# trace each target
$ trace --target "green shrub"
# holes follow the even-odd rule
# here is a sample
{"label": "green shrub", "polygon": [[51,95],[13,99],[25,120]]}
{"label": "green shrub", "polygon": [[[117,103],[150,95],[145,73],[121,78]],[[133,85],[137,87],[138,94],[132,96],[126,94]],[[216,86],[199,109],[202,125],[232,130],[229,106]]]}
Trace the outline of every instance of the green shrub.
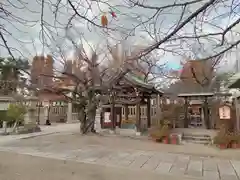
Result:
{"label": "green shrub", "polygon": [[25,106],[24,106],[20,104],[10,104],[6,114],[7,118],[7,121],[9,126],[13,126],[16,121],[19,123],[17,124],[23,124],[24,118],[25,112],[26,114],[26,110]]}
{"label": "green shrub", "polygon": [[0,110],[0,127],[2,128],[3,121],[7,121],[7,114],[6,116],[7,112],[6,110]]}
{"label": "green shrub", "polygon": [[217,145],[222,144],[229,144],[231,141],[231,136],[229,132],[227,131],[225,126],[223,125],[222,125],[219,131],[215,137],[214,138],[214,144],[219,144]]}
{"label": "green shrub", "polygon": [[150,136],[153,138],[160,140],[165,137],[169,136],[169,126],[167,121],[162,125],[161,125],[158,127],[154,128],[150,130]]}

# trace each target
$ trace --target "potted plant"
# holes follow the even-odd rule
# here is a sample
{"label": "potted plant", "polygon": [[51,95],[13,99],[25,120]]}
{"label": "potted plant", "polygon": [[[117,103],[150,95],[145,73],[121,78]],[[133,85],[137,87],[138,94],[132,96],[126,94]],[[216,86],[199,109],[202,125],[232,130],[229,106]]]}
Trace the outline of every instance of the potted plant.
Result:
{"label": "potted plant", "polygon": [[176,134],[171,134],[170,138],[171,137],[170,141],[171,139],[171,144],[178,144],[178,135]]}
{"label": "potted plant", "polygon": [[164,124],[163,127],[162,126],[160,133],[161,131],[161,135],[162,141],[164,144],[169,144],[169,129],[167,124]]}
{"label": "potted plant", "polygon": [[229,145],[231,141],[231,137],[225,126],[226,125],[221,125],[220,129],[216,136],[215,136],[213,140],[214,142],[214,144],[218,145],[220,149],[224,149],[228,148]]}
{"label": "potted plant", "polygon": [[240,134],[239,132],[236,136],[236,144],[237,148],[240,148]]}
{"label": "potted plant", "polygon": [[158,142],[161,140],[161,133],[158,129],[158,131],[151,132],[150,135],[152,140]]}
{"label": "potted plant", "polygon": [[229,136],[229,140],[231,148],[236,149],[238,144],[237,142],[238,134],[234,133],[230,133]]}
{"label": "potted plant", "polygon": [[214,144],[217,144],[218,145],[220,149],[226,149],[228,147],[229,143],[229,135],[225,134],[226,135],[216,136],[214,139]]}
{"label": "potted plant", "polygon": [[155,127],[151,129],[150,130],[150,136],[153,141],[159,142],[161,139],[161,134],[160,127]]}

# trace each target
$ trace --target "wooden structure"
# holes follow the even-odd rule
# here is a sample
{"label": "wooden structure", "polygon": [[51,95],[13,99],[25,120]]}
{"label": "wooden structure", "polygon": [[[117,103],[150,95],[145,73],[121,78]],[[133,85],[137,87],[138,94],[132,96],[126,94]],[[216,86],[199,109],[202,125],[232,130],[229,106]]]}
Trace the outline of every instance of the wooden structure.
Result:
{"label": "wooden structure", "polygon": [[[106,106],[106,104],[110,107],[111,129],[114,130],[117,125],[121,128],[121,110],[124,106],[125,111],[124,114],[124,118],[127,122],[128,118],[128,106],[136,105],[136,128],[139,133],[143,131],[141,120],[141,110],[140,108],[142,104],[147,104],[147,127],[150,128],[151,126],[151,102],[150,102],[152,97],[162,96],[163,92],[158,90],[151,84],[146,83],[137,77],[132,73],[128,71],[121,71],[109,81],[108,92],[104,92],[109,96],[108,102],[104,105]],[[119,122],[117,121],[118,113],[120,117]],[[119,110],[119,104],[121,108]],[[118,105],[118,107],[115,106]]]}
{"label": "wooden structure", "polygon": [[[236,108],[236,130],[239,131],[240,129],[240,96],[235,95],[234,100],[234,104]],[[239,72],[235,74],[229,79],[229,83],[228,88],[231,89],[238,89],[239,91],[240,85],[240,72]]]}
{"label": "wooden structure", "polygon": [[197,127],[201,128],[205,127],[208,129],[212,128],[211,127],[210,116],[210,111],[208,103],[208,98],[214,96],[214,93],[190,93],[188,94],[179,94],[178,97],[183,98],[184,98],[184,128],[193,127]]}

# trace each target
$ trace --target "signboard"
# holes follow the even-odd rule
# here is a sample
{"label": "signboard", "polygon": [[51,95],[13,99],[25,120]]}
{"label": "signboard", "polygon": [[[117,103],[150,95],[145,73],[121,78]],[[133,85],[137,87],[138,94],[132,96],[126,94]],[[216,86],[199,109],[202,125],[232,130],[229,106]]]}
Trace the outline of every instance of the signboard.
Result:
{"label": "signboard", "polygon": [[104,123],[110,123],[111,121],[110,116],[110,112],[105,112],[104,115]]}
{"label": "signboard", "polygon": [[220,119],[230,119],[231,117],[231,108],[229,106],[225,105],[219,108],[219,115]]}
{"label": "signboard", "polygon": [[1,102],[0,105],[0,110],[7,110],[9,106],[10,103],[6,102]]}

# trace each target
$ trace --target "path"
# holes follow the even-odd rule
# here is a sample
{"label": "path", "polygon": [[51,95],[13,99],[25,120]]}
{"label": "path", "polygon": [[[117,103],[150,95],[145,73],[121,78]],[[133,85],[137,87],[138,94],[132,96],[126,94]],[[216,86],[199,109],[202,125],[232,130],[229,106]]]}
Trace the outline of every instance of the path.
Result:
{"label": "path", "polygon": [[143,171],[135,171],[127,169],[122,169],[97,165],[69,161],[55,160],[57,159],[42,158],[31,156],[10,153],[4,152],[0,152],[1,165],[0,166],[0,179],[3,180],[124,180],[135,180],[133,179],[142,180],[190,180],[194,179],[182,179],[178,177],[166,176],[157,174],[142,170]]}
{"label": "path", "polygon": [[[134,170],[138,172],[143,171],[160,175],[161,176],[169,175],[172,177],[176,177],[184,179],[188,177],[196,179],[215,180],[239,180],[240,174],[240,161],[228,159],[205,157],[203,156],[169,153],[162,151],[158,147],[164,147],[154,143],[120,138],[108,137],[86,136],[83,137],[76,134],[64,133],[66,134],[56,134],[28,139],[16,140],[1,146],[0,150],[15,153],[60,160],[89,164],[99,165],[111,168],[123,169]],[[177,146],[171,146],[172,149]]]}
{"label": "path", "polygon": [[27,134],[15,135],[11,135],[3,136],[5,135],[0,136],[0,144],[2,143],[6,143],[12,141],[26,138],[35,137],[39,136],[52,134],[56,133],[71,132],[75,132],[75,133],[79,131],[79,124],[77,123],[73,123],[75,124],[56,124],[52,126],[43,126],[45,125],[40,126],[41,130],[41,132],[31,133]]}

